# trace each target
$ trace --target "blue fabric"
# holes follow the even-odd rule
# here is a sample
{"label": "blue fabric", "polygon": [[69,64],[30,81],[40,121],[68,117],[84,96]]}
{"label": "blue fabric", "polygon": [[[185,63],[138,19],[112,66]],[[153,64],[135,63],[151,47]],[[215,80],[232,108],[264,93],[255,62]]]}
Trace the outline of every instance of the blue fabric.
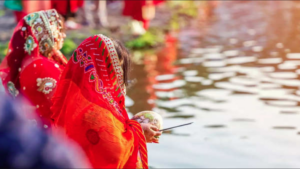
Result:
{"label": "blue fabric", "polygon": [[39,128],[34,126],[23,114],[18,108],[19,106],[9,97],[4,96],[0,92],[0,168],[43,168],[47,169],[66,168],[73,168],[76,163],[73,158],[76,154],[71,152],[72,147],[68,147],[65,145],[60,144],[57,140],[52,137]]}

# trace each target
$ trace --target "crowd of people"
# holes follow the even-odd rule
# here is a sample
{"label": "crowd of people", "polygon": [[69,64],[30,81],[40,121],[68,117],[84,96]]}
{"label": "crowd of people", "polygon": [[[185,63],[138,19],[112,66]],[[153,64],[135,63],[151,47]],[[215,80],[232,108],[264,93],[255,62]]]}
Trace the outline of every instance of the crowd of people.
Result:
{"label": "crowd of people", "polygon": [[[93,11],[93,15],[96,24],[105,27],[109,25],[107,18],[107,5],[115,2],[114,0],[100,1],[92,1],[93,7],[87,5],[86,7],[87,1],[81,0],[66,0],[62,1],[56,0],[43,0],[39,1],[23,0],[5,0],[5,7],[13,11],[17,22],[19,21],[28,14],[42,10],[56,9],[57,11],[64,19],[65,29],[79,29],[83,26],[89,25],[86,15],[86,11]],[[137,1],[133,0],[127,0],[122,2],[123,4],[123,9],[122,14],[132,18],[132,30],[134,34],[140,35],[146,32],[149,26],[149,21],[154,18],[155,14],[155,7],[163,2],[163,0],[141,0]],[[83,18],[81,23],[76,22],[76,15],[79,9],[80,10]]]}
{"label": "crowd of people", "polygon": [[[0,66],[0,141],[6,144],[1,144],[0,151],[1,158],[0,167],[37,168],[44,167],[55,168],[86,167],[101,168],[148,168],[147,147],[146,143],[159,143],[158,137],[162,134],[157,127],[149,123],[139,123],[129,118],[125,105],[126,89],[130,67],[130,56],[128,51],[122,43],[117,40],[111,39],[103,35],[93,35],[83,41],[77,48],[69,61],[60,51],[66,35],[64,31],[68,18],[84,5],[84,1],[54,1],[6,0],[5,5],[14,11],[18,22],[10,41],[8,52]],[[148,28],[148,23],[152,16],[143,16],[143,13],[150,14],[157,2],[137,1],[124,1],[124,14],[143,22],[144,29]],[[69,141],[76,145],[66,143]]]}

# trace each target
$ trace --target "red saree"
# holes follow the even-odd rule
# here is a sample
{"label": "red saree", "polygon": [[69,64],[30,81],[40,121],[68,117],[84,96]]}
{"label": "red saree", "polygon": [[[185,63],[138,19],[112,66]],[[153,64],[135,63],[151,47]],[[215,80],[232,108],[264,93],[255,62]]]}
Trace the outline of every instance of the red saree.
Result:
{"label": "red saree", "polygon": [[113,42],[108,38],[102,35],[97,35],[87,39],[81,43],[74,53],[71,59],[68,63],[64,71],[56,92],[52,100],[53,104],[51,109],[53,113],[52,118],[56,127],[61,127],[69,137],[77,142],[84,150],[94,168],[148,168],[146,142],[140,124],[135,121],[129,120],[125,107],[125,89],[123,83],[123,73]]}
{"label": "red saree", "polygon": [[20,21],[15,29],[9,44],[9,48],[7,56],[4,59],[0,66],[0,77],[7,92],[14,97],[18,97],[22,95],[26,97],[36,109],[37,113],[44,123],[44,127],[48,128],[50,124],[50,114],[51,99],[62,71],[67,61],[63,55],[59,51],[55,49],[55,45],[61,40],[60,35],[61,23],[58,15],[55,10],[49,10],[47,11],[42,11],[30,14]]}
{"label": "red saree", "polygon": [[[145,5],[146,6],[147,1],[149,2],[149,0],[128,0],[124,0],[124,4],[123,15],[125,16],[129,16],[133,19],[143,22],[144,28],[144,29],[148,29],[150,20],[143,17],[143,13],[142,9]],[[163,2],[163,0],[152,0],[150,4],[154,6],[155,6]]]}

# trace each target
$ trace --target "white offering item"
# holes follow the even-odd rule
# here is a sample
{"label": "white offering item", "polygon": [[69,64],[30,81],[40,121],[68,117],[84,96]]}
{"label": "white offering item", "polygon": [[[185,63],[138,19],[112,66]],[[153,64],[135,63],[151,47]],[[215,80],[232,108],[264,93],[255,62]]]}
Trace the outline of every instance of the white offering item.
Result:
{"label": "white offering item", "polygon": [[140,123],[149,123],[155,126],[160,130],[162,129],[163,125],[163,121],[161,115],[158,114],[158,113],[151,111],[143,111],[138,113],[133,116],[132,120],[134,120]]}

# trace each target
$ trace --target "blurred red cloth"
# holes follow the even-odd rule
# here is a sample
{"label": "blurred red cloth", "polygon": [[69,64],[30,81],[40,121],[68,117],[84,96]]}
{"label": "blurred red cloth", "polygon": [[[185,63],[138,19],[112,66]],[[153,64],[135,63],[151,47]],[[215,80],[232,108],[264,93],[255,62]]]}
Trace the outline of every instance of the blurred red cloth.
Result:
{"label": "blurred red cloth", "polygon": [[[142,9],[142,7],[146,5],[146,1],[148,0],[124,0],[124,4],[123,15],[125,16],[129,16],[136,20],[143,22],[145,30],[146,29],[148,29],[149,25],[149,20],[143,18]],[[152,5],[156,6],[157,5],[165,1],[163,0],[154,0],[153,2],[152,0]]]}
{"label": "blurred red cloth", "polygon": [[38,0],[40,1],[33,0],[35,1],[31,0],[22,0],[23,11],[22,9],[22,11],[27,14],[43,10],[47,10],[51,9],[51,0]]}
{"label": "blurred red cloth", "polygon": [[[52,2],[51,0],[52,8],[56,9],[59,14],[63,15],[67,15],[68,11],[69,10],[70,10],[71,13],[76,13],[78,9],[78,8],[83,7],[84,4],[84,0],[52,0]],[[69,5],[68,7],[68,3],[70,3]],[[68,9],[69,7],[70,9]]]}
{"label": "blurred red cloth", "polygon": [[18,22],[26,16],[27,14],[43,10],[47,10],[51,9],[51,1],[49,0],[36,1],[28,0],[22,0],[22,11],[14,11],[15,17],[16,17],[16,21]]}
{"label": "blurred red cloth", "polygon": [[23,20],[23,16],[24,17],[28,14],[22,11],[14,11],[15,18],[18,23],[22,18]]}

